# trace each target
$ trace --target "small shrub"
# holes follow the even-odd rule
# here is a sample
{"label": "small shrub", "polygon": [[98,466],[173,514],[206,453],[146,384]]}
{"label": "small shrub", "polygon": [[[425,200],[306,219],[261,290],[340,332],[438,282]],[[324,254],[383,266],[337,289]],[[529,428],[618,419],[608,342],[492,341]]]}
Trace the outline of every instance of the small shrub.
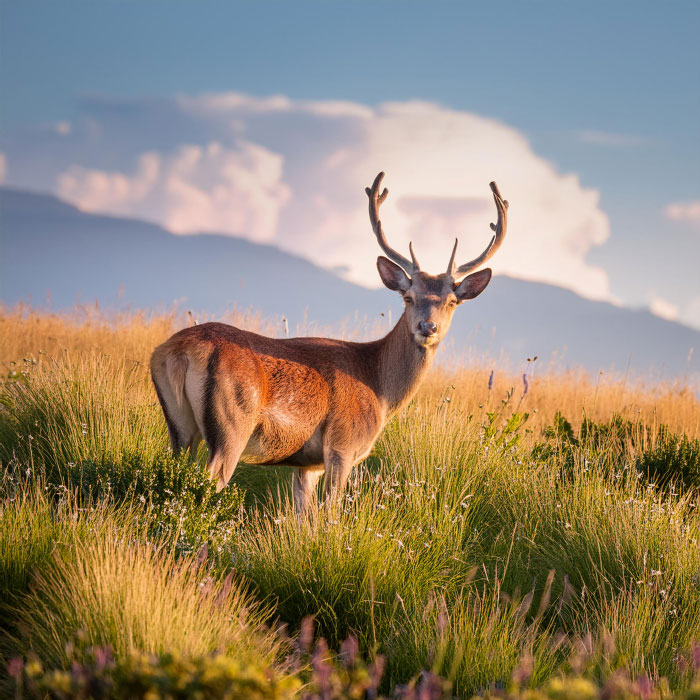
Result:
{"label": "small shrub", "polygon": [[138,456],[115,463],[107,461],[88,461],[84,463],[67,465],[64,474],[64,479],[79,492],[84,501],[105,498],[118,502],[124,501],[133,503],[140,509],[152,535],[174,539],[178,552],[195,552],[204,545],[217,548],[241,523],[244,492],[233,483],[219,493],[202,463],[191,461],[187,453],[175,456],[165,452],[147,461]]}
{"label": "small shrub", "polygon": [[700,440],[673,433],[663,424],[654,432],[652,427],[641,422],[633,422],[616,415],[608,421],[597,423],[585,417],[576,436],[571,423],[558,411],[553,422],[543,430],[541,440],[532,449],[531,456],[538,461],[549,462],[559,467],[563,473],[570,473],[577,462],[591,464],[604,470],[629,469],[633,468],[647,479],[661,485],[676,483],[685,488],[700,488]]}
{"label": "small shrub", "polygon": [[[259,661],[245,662],[220,652],[208,655],[188,656],[181,653],[146,654],[138,652],[116,657],[107,647],[90,647],[83,650],[68,642],[72,662],[70,670],[49,668],[34,656],[13,658],[7,666],[11,681],[7,690],[31,700],[55,697],[74,700],[141,699],[167,698],[171,700],[188,700],[193,697],[205,700],[364,700],[369,697],[381,700],[378,690],[383,675],[384,659],[380,656],[368,663],[359,653],[356,639],[351,636],[343,642],[339,656],[330,652],[323,638],[319,639],[312,651],[310,647],[311,620],[307,618],[295,651],[287,657],[282,667]],[[433,673],[423,672],[406,685],[396,687],[392,697],[404,700],[446,700],[451,697],[449,682]]]}
{"label": "small shrub", "polygon": [[244,662],[221,653],[192,657],[188,657],[176,652],[151,655],[135,652],[116,658],[106,648],[93,648],[73,661],[70,670],[46,668],[37,658],[30,658],[26,663],[19,657],[10,662],[10,670],[18,696],[36,700],[52,697],[80,700],[126,700],[168,698],[172,700],[188,700],[193,697],[205,700],[234,699],[259,700],[292,700],[301,683],[295,677],[281,674],[268,664],[257,662]]}
{"label": "small shrub", "polygon": [[490,442],[502,449],[512,449],[522,442],[524,434],[521,430],[529,419],[530,413],[518,411],[522,400],[509,416],[505,413],[512,401],[514,389],[510,389],[506,394],[506,398],[501,400],[501,406],[497,409],[486,412],[486,420],[482,426],[482,439],[486,442]]}
{"label": "small shrub", "polygon": [[673,433],[664,426],[660,427],[656,445],[644,451],[638,460],[638,469],[650,478],[662,482],[676,482],[689,487],[700,488],[700,439],[690,439],[685,435],[680,435]]}

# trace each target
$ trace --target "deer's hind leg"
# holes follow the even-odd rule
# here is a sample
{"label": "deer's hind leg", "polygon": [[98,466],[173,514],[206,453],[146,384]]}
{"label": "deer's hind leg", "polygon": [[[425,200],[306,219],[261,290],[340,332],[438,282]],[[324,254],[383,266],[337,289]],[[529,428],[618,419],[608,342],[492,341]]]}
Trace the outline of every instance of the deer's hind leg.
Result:
{"label": "deer's hind leg", "polygon": [[[158,399],[162,409],[168,430],[172,450],[174,454],[178,454],[181,450],[189,449],[192,457],[196,457],[196,451],[201,439],[201,434],[195,418],[193,410],[188,398],[182,391],[182,383],[178,388],[176,379],[174,384],[172,365],[180,362],[179,358],[170,361],[170,372],[167,371],[165,358],[160,361],[155,357],[151,370],[152,378]],[[186,358],[183,358],[184,364],[182,381],[184,385],[184,373],[186,369]]]}
{"label": "deer's hind leg", "polygon": [[188,373],[186,388],[187,395],[198,396],[192,403],[197,424],[207,444],[209,455],[208,467],[211,478],[217,482],[217,492],[224,488],[229,481],[254,430],[258,419],[258,394],[254,387],[247,386],[226,372],[218,372],[217,355],[213,353],[206,370]]}

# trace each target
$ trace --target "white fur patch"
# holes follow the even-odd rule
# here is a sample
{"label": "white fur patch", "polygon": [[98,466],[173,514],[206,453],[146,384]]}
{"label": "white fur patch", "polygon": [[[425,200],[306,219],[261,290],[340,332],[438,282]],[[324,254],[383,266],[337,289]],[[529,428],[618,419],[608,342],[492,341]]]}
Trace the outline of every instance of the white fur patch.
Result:
{"label": "white fur patch", "polygon": [[187,371],[185,382],[185,394],[191,406],[198,427],[201,433],[204,434],[203,428],[204,414],[204,395],[206,380],[206,371],[198,368],[191,362]]}

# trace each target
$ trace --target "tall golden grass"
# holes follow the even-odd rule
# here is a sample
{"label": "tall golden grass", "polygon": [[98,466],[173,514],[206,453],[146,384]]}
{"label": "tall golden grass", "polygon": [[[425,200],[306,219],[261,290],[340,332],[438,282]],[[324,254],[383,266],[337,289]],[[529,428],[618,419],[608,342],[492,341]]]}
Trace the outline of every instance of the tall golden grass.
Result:
{"label": "tall golden grass", "polygon": [[[681,379],[671,382],[650,382],[601,373],[594,377],[580,369],[562,371],[547,367],[542,371],[531,362],[526,373],[528,385],[527,392],[521,375],[513,374],[503,362],[481,359],[475,364],[434,368],[419,392],[418,401],[447,400],[468,415],[482,415],[489,410],[498,410],[503,400],[510,394],[507,415],[514,409],[530,413],[528,424],[535,432],[552,421],[557,412],[561,412],[576,426],[585,417],[595,420],[607,420],[616,413],[633,421],[639,419],[652,426],[664,424],[691,437],[700,437],[700,402],[691,388]],[[103,353],[119,364],[133,366],[133,390],[155,402],[148,375],[148,359],[152,350],[174,332],[193,323],[194,319],[186,313],[135,310],[121,313],[109,313],[93,306],[80,306],[65,314],[44,313],[24,306],[0,310],[0,362],[7,376],[25,371],[25,367],[40,368],[53,359],[77,358],[88,353]],[[222,321],[264,334],[283,337],[288,331],[282,322],[263,318],[260,314],[231,311]],[[325,329],[308,324],[296,330],[301,334],[323,334]],[[349,325],[340,335],[354,340],[359,337]],[[377,325],[376,338],[382,332]]]}

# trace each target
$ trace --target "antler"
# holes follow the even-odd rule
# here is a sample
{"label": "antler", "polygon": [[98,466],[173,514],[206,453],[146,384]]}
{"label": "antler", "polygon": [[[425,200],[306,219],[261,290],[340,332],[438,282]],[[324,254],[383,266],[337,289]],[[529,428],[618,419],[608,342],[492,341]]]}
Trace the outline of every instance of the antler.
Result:
{"label": "antler", "polygon": [[490,186],[492,191],[498,214],[497,224],[490,223],[491,228],[495,233],[487,247],[481,255],[469,262],[455,268],[455,259],[458,240],[456,238],[455,243],[447,270],[447,272],[456,278],[462,277],[482,265],[493,256],[502,243],[505,237],[507,226],[507,212],[509,204],[507,200],[503,200],[496,183],[491,181]]}
{"label": "antler", "polygon": [[369,214],[373,230],[380,246],[386,255],[393,261],[400,265],[410,276],[421,269],[413,251],[412,242],[408,244],[411,257],[411,262],[406,258],[391,248],[388,244],[378,214],[379,207],[384,201],[388,194],[388,189],[385,188],[379,195],[379,189],[385,173],[381,171],[376,177],[371,188],[367,187],[365,191],[369,199]]}

